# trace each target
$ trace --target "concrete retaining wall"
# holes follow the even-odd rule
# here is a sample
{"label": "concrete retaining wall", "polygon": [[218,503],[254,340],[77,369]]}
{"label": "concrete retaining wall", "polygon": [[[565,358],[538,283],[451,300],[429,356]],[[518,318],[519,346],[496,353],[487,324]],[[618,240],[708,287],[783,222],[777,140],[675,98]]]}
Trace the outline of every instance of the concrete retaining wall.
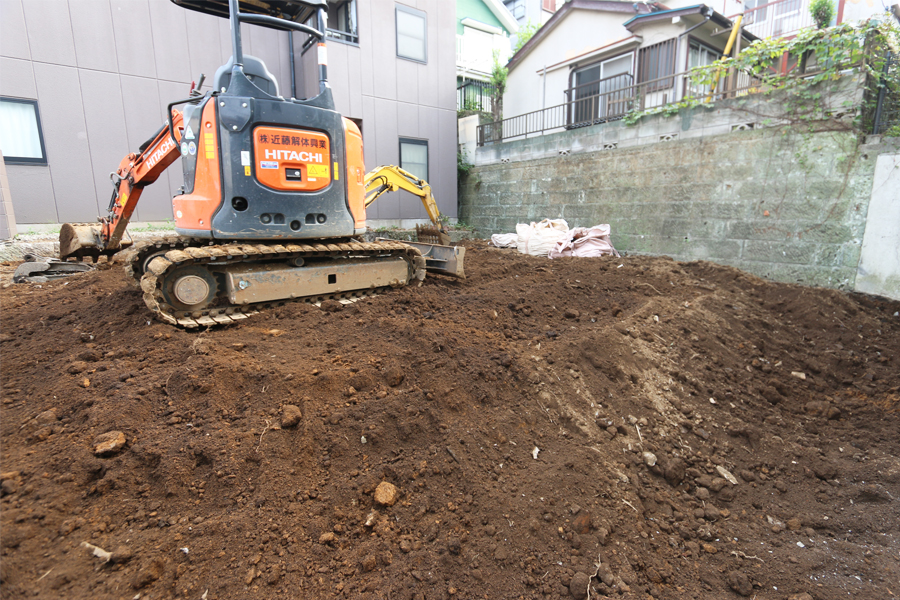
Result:
{"label": "concrete retaining wall", "polygon": [[[860,144],[853,131],[825,131],[814,133],[793,126],[734,131],[725,122],[715,130],[662,142],[642,135],[641,127],[658,126],[662,117],[634,128],[611,124],[478,149],[475,168],[460,191],[460,221],[475,227],[479,235],[515,231],[515,223],[562,217],[572,226],[611,223],[613,244],[621,251],[669,255],[680,260],[702,259],[730,265],[776,280],[852,289],[855,282],[878,155],[900,152],[900,139],[877,139],[877,143]],[[628,147],[603,146],[603,138],[614,133],[648,140]],[[682,117],[673,117],[666,126],[675,128]]]}

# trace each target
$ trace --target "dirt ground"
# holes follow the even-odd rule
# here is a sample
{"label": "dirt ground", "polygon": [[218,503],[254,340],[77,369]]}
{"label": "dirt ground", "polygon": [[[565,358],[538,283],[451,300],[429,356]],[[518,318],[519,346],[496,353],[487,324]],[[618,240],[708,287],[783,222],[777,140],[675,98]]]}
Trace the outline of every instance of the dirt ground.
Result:
{"label": "dirt ground", "polygon": [[0,593],[4,598],[139,599],[351,598],[401,600],[591,598],[889,599],[900,595],[900,304],[848,293],[767,282],[731,268],[646,257],[553,260],[522,256],[468,241],[465,282],[429,276],[423,285],[370,298],[331,312],[306,304],[285,305],[238,325],[196,333],[154,322],[119,266],[43,285],[9,285],[0,291],[2,306],[2,471]]}

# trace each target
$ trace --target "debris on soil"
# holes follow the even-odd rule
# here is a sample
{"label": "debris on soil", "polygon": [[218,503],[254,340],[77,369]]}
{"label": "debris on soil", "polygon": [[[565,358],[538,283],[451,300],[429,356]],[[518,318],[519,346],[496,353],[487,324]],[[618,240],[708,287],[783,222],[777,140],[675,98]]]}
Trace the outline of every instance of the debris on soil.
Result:
{"label": "debris on soil", "polygon": [[47,283],[52,280],[68,277],[80,273],[84,273],[95,269],[93,264],[81,262],[68,262],[46,257],[31,255],[27,255],[25,261],[18,266],[13,274],[13,283]]}
{"label": "debris on soil", "polygon": [[[107,265],[69,280],[0,288],[0,351],[4,360],[0,404],[3,468],[0,474],[0,596],[95,600],[130,597],[223,600],[252,598],[475,599],[655,598],[884,599],[897,597],[900,573],[900,303],[855,294],[767,282],[732,268],[647,257],[542,260],[474,242],[466,242],[468,280],[428,277],[420,287],[402,288],[343,307],[288,303],[230,327],[191,333],[154,321],[119,266]],[[83,541],[110,554],[106,563],[80,545]]]}

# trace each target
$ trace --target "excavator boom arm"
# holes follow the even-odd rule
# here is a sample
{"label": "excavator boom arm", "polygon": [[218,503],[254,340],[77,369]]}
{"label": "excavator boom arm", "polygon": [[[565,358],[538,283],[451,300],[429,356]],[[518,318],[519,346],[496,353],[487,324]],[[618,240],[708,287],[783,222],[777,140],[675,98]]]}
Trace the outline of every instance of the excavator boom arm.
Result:
{"label": "excavator boom arm", "polygon": [[425,208],[432,223],[441,231],[447,233],[445,229],[440,222],[440,214],[429,184],[423,180],[397,166],[389,165],[378,167],[367,173],[364,180],[366,196],[365,205],[368,206],[383,194],[389,191],[405,190],[419,197]]}
{"label": "excavator boom arm", "polygon": [[144,187],[156,181],[159,177],[180,155],[179,145],[182,129],[183,117],[180,111],[173,109],[171,117],[175,140],[171,135],[168,127],[164,126],[140,154],[131,153],[122,160],[116,173],[112,174],[115,188],[110,204],[108,216],[102,222],[101,242],[104,248],[114,249],[118,248]]}
{"label": "excavator boom arm", "polygon": [[126,229],[142,193],[144,187],[156,181],[159,177],[180,155],[179,144],[183,127],[182,112],[172,109],[172,127],[165,125],[136,153],[130,153],[122,159],[116,172],[111,173],[114,188],[108,209],[108,214],[96,224],[63,224],[60,233],[60,258],[64,260],[71,257],[82,258],[89,256],[96,260],[101,255],[109,256],[130,245],[131,241],[127,238]]}

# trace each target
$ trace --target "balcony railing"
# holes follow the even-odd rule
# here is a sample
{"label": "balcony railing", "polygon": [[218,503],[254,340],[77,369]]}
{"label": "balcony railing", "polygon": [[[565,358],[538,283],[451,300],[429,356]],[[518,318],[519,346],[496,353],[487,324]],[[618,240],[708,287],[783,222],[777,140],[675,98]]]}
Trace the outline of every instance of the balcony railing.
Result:
{"label": "balcony railing", "polygon": [[496,94],[496,87],[489,83],[477,81],[471,81],[465,83],[457,88],[457,111],[478,111],[488,113],[492,112],[494,95]]}
{"label": "balcony railing", "polygon": [[[773,38],[793,37],[799,30],[815,26],[809,10],[808,0],[777,0],[745,11],[742,25],[743,29],[761,38]],[[729,18],[733,21],[740,15],[733,15]]]}
{"label": "balcony railing", "polygon": [[[695,98],[703,102],[712,102],[716,100],[741,96],[758,91],[759,83],[743,72],[721,77],[715,92],[708,86],[695,84],[686,71],[630,85],[630,75],[622,75],[567,90],[567,101],[559,105],[490,123],[480,125],[477,130],[477,145],[482,145],[531,135],[584,127],[621,119],[630,112],[660,107],[689,98]],[[596,93],[588,94],[591,85],[595,86]]]}

